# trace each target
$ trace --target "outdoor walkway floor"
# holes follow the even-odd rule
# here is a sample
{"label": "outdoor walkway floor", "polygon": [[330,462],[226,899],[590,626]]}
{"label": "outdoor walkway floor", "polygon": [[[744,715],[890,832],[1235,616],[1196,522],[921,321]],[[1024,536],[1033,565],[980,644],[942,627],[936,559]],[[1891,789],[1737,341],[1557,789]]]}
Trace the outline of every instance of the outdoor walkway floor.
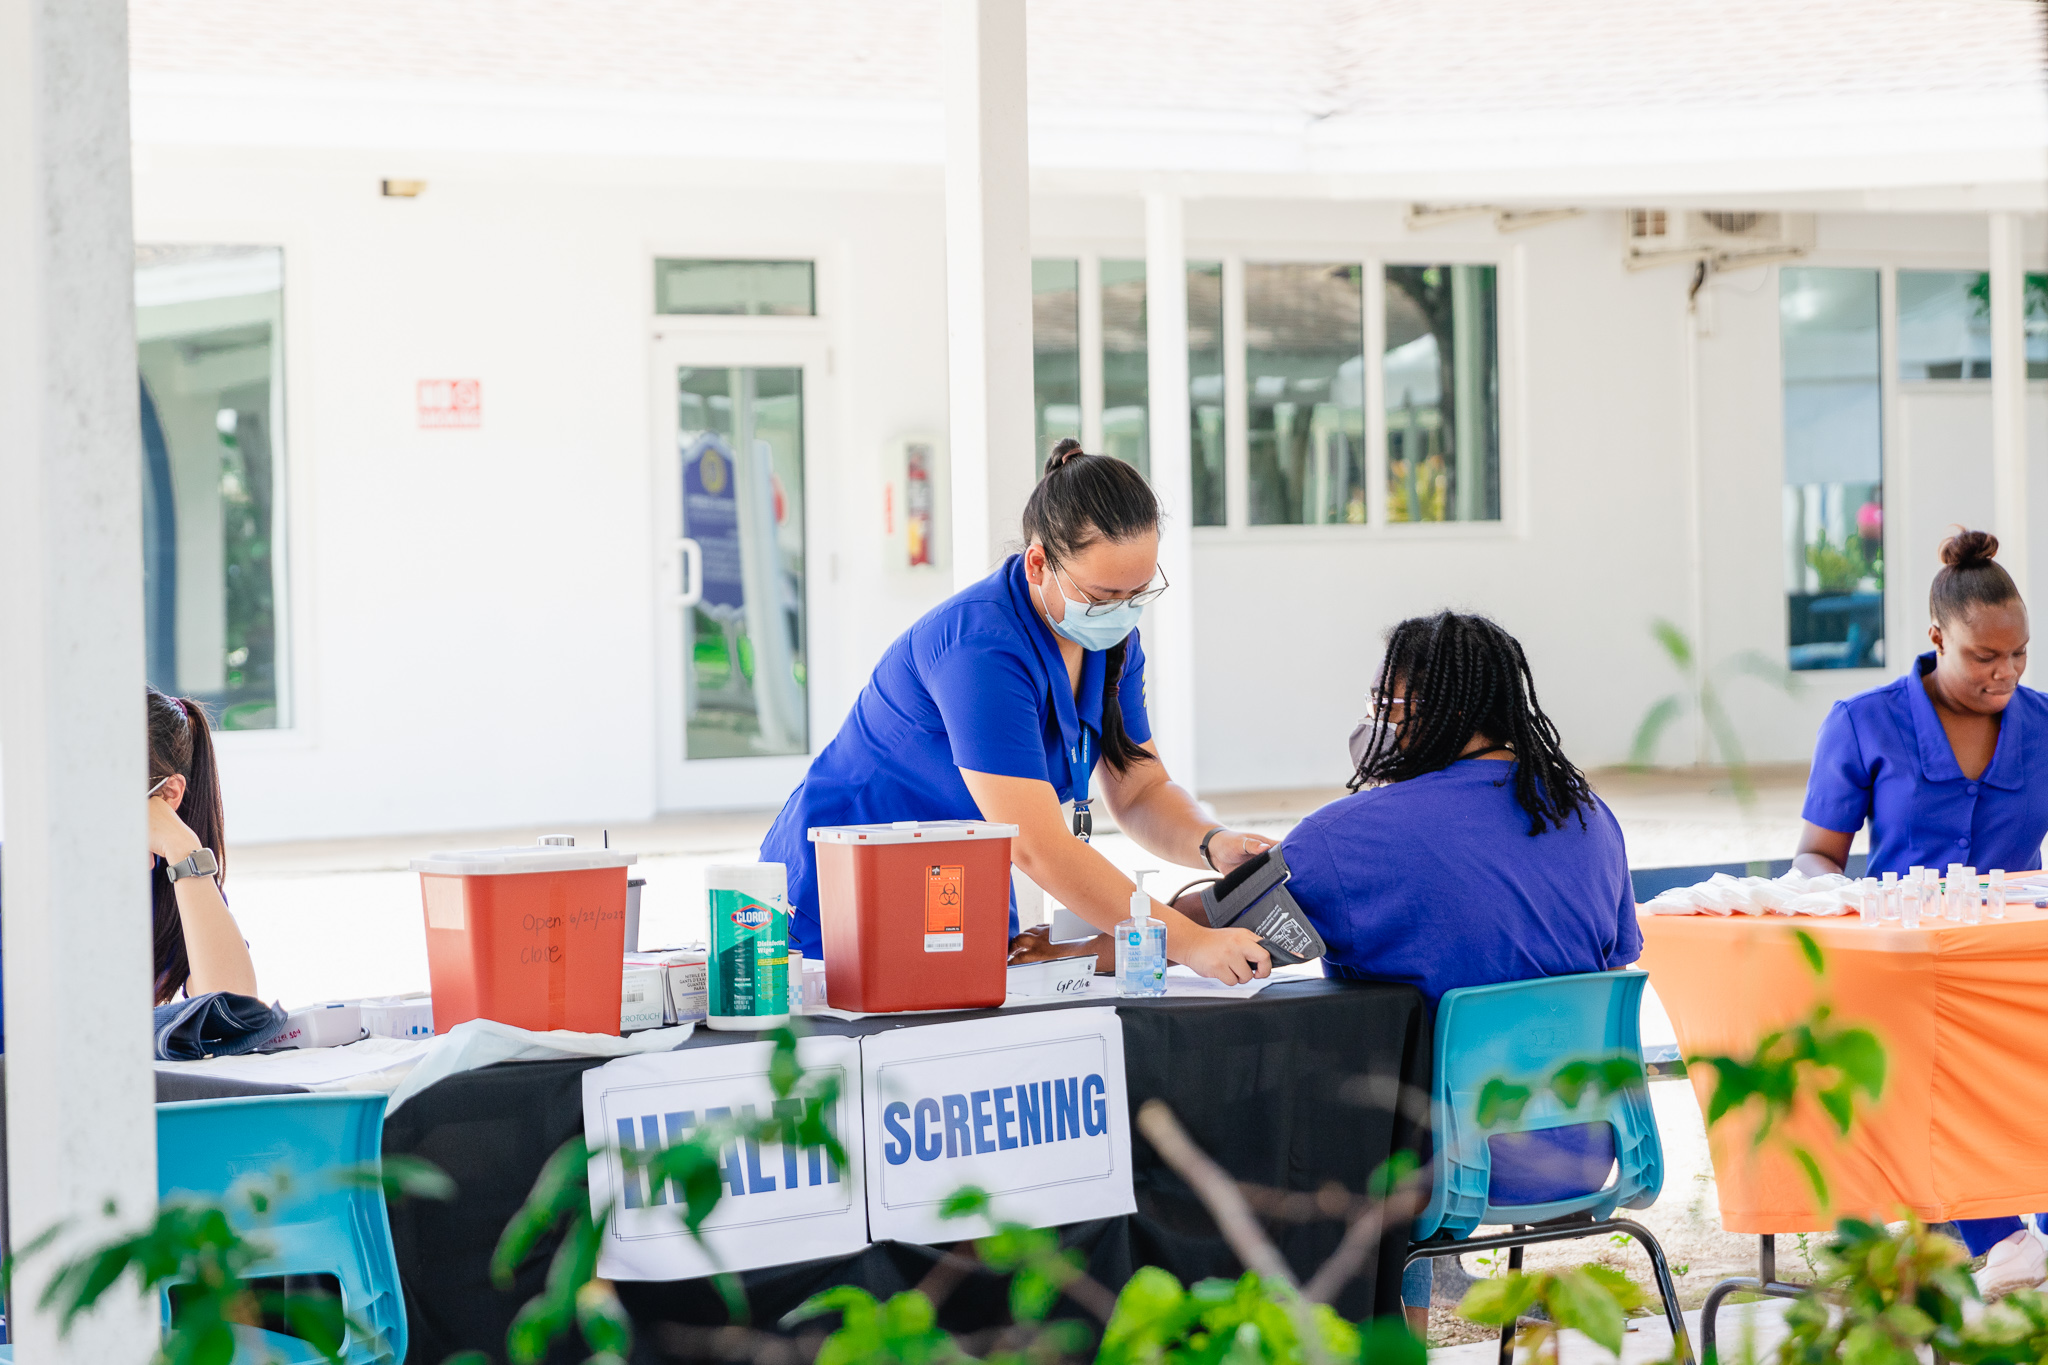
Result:
{"label": "outdoor walkway floor", "polygon": [[[1724,1365],[1743,1365],[1747,1362],[1768,1360],[1787,1333],[1782,1318],[1790,1303],[1782,1300],[1764,1300],[1724,1306],[1718,1317],[1717,1354]],[[1660,1313],[1631,1319],[1617,1365],[1657,1365],[1670,1359],[1672,1344],[1670,1328]],[[1430,1353],[1431,1365],[1495,1365],[1498,1359],[1498,1342],[1492,1339],[1433,1349]],[[1575,1330],[1561,1334],[1559,1359],[1571,1362],[1609,1361],[1605,1349]],[[1684,1314],[1694,1360],[1701,1359],[1700,1310]]]}

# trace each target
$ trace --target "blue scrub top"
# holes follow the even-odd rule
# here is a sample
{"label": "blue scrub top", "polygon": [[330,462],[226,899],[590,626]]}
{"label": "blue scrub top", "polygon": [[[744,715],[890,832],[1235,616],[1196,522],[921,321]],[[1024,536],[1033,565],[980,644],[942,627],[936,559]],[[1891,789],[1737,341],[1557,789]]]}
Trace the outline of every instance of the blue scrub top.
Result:
{"label": "blue scrub top", "polygon": [[[1078,699],[1069,684],[1057,640],[1034,607],[1021,556],[1012,555],[989,576],[936,607],[890,645],[836,736],[813,762],[803,782],[789,798],[762,845],[761,860],[784,863],[788,872],[792,947],[810,956],[821,951],[814,845],[806,837],[809,828],[906,820],[984,819],[960,775],[960,769],[1049,782],[1062,803],[1073,799],[1073,773],[1085,725],[1091,754],[1099,747],[1106,651],[1085,654]],[[1144,702],[1144,657],[1136,632],[1131,634],[1118,694],[1124,732],[1137,744],[1152,738]],[[1012,895],[1011,934],[1018,930]]]}
{"label": "blue scrub top", "polygon": [[1446,991],[1462,987],[1619,968],[1638,959],[1642,943],[1621,829],[1608,809],[1594,797],[1582,828],[1576,816],[1531,838],[1530,818],[1515,799],[1512,760],[1466,759],[1436,772],[1343,797],[1308,815],[1281,843],[1292,876],[1290,890],[1325,940],[1327,976],[1413,983],[1434,1005]]}
{"label": "blue scrub top", "polygon": [[2018,687],[2002,716],[1992,761],[1978,780],[1965,779],[1922,680],[1936,660],[1929,651],[1902,678],[1835,704],[1820,730],[1803,810],[1804,819],[1825,829],[1852,834],[1871,822],[1868,874],[1906,873],[1914,864],[1944,870],[1949,863],[2013,871],[2040,869],[2043,838],[2048,835],[2048,697],[2030,687]]}

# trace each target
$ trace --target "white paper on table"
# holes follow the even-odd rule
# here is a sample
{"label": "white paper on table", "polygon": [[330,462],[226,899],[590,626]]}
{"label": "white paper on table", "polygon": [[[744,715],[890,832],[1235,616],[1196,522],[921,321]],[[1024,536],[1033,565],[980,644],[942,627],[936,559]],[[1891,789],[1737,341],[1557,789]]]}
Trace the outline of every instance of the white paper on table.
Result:
{"label": "white paper on table", "polygon": [[560,1030],[536,1032],[484,1019],[472,1019],[428,1041],[432,1046],[392,1093],[386,1116],[428,1087],[449,1076],[506,1061],[554,1060],[581,1057],[619,1057],[672,1050],[691,1036],[693,1025],[688,1023],[621,1036]]}
{"label": "white paper on table", "polygon": [[310,1090],[365,1090],[390,1092],[416,1064],[435,1040],[370,1038],[339,1047],[301,1049],[179,1062],[156,1061],[156,1070],[169,1073],[212,1076],[266,1084],[303,1086]]}

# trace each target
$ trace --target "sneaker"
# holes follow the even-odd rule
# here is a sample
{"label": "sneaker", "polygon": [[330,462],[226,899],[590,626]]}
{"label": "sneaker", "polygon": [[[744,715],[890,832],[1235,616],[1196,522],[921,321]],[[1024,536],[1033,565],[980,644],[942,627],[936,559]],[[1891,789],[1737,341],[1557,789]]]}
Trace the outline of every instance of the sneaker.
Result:
{"label": "sneaker", "polygon": [[2000,1242],[1989,1251],[1983,1268],[1973,1274],[1981,1297],[1987,1302],[2018,1289],[2036,1287],[2048,1278],[2048,1248],[2044,1248],[2042,1239],[2030,1229],[2024,1228]]}

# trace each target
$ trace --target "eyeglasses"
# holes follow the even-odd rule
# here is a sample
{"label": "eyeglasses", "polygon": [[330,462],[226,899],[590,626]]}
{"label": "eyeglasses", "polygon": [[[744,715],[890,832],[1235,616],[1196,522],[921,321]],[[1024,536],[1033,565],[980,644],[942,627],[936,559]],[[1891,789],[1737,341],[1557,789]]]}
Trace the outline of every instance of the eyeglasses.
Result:
{"label": "eyeglasses", "polygon": [[1143,607],[1158,599],[1170,585],[1162,569],[1155,569],[1156,586],[1149,586],[1129,596],[1102,601],[1090,597],[1068,578],[1056,563],[1051,565],[1080,596],[1084,605],[1084,614],[1091,617],[1105,615],[1115,610],[1128,606]]}
{"label": "eyeglasses", "polygon": [[1403,713],[1412,706],[1420,707],[1420,700],[1410,697],[1395,697],[1383,702],[1376,696],[1368,700],[1363,720],[1370,721],[1377,720],[1383,711],[1392,719],[1400,719],[1394,713],[1399,712]]}
{"label": "eyeglasses", "polygon": [[158,780],[158,781],[150,787],[146,796],[153,797],[159,790],[164,785],[170,780],[170,775]]}

